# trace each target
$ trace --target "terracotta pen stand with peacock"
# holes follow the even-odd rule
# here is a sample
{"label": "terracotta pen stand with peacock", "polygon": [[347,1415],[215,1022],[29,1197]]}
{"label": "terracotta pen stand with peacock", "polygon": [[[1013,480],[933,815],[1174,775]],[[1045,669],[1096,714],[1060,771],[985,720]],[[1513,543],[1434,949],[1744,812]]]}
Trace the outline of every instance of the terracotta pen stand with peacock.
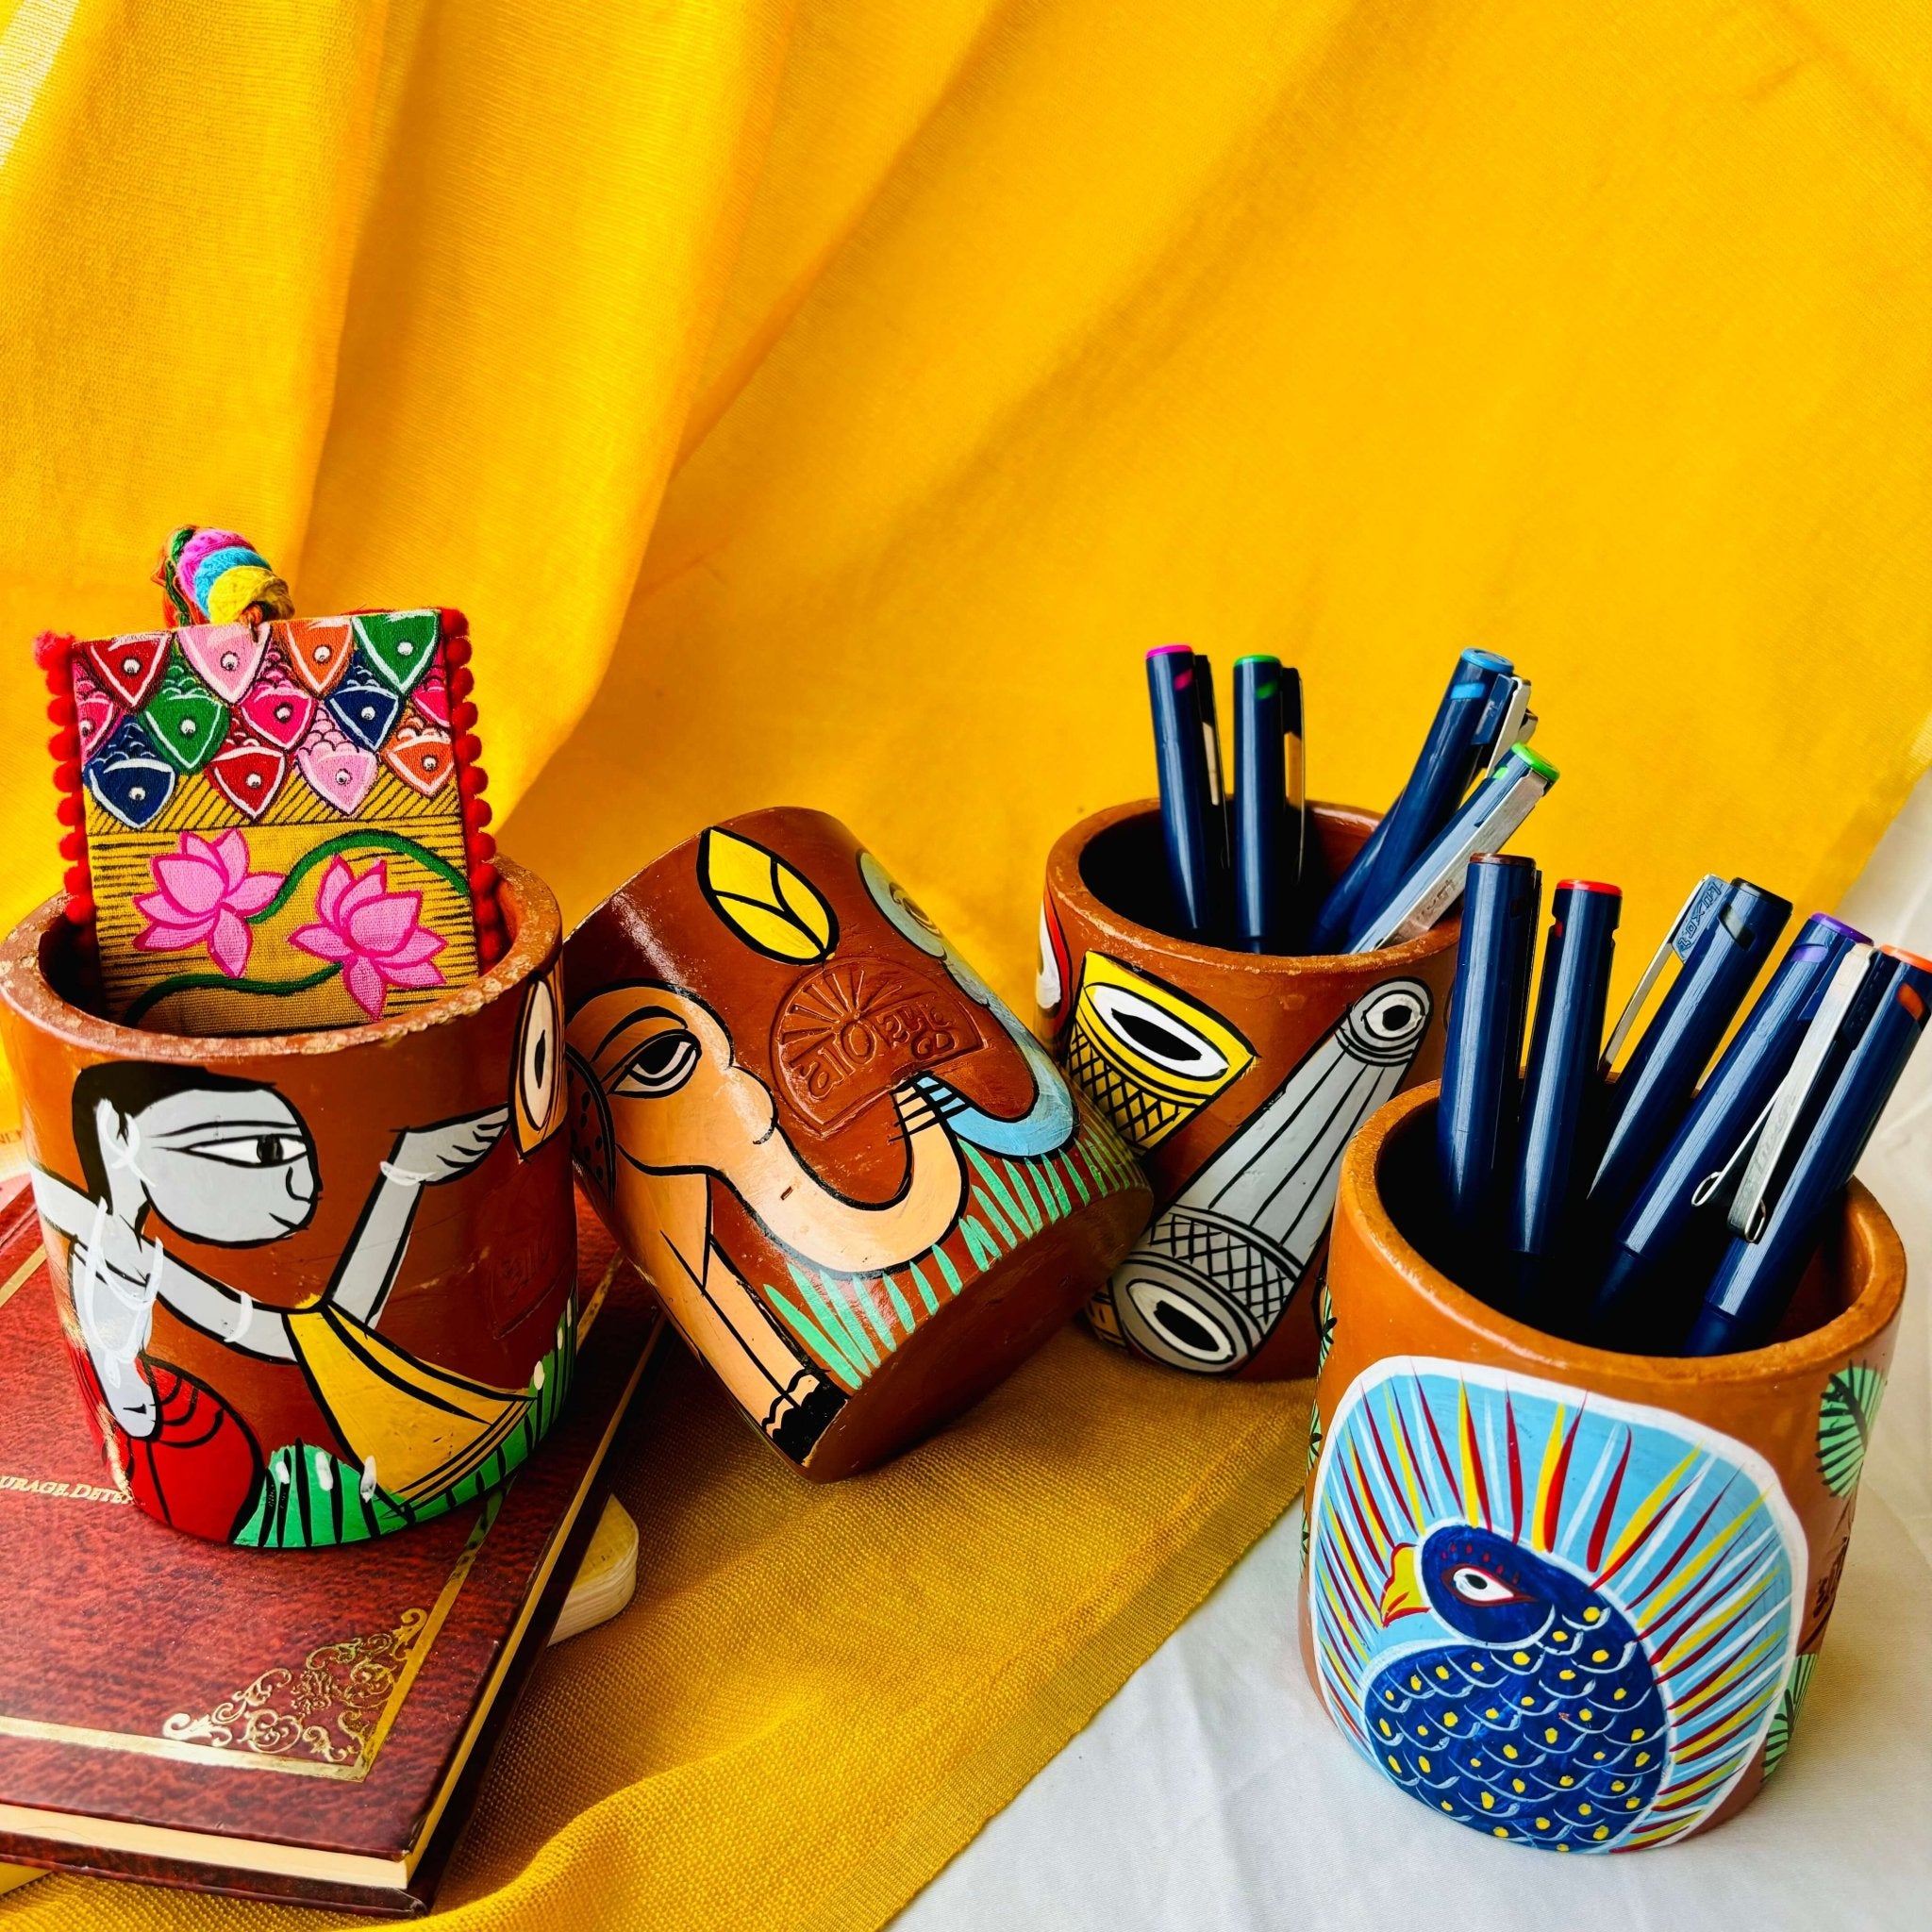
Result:
{"label": "terracotta pen stand with peacock", "polygon": [[117,1487],[172,1526],[258,1549],[351,1542],[443,1514],[507,1480],[546,1433],[568,1394],[576,1334],[574,1201],[563,1101],[558,908],[541,879],[495,857],[475,753],[466,625],[435,608],[297,620],[281,578],[232,531],[177,531],[159,573],[173,627],[92,641],[43,636],[67,886],[0,944],[0,1034],[21,1094],[27,1152],[66,1342],[86,1408]]}
{"label": "terracotta pen stand with peacock", "polygon": [[1785,1756],[1830,1615],[1849,1540],[1865,1443],[1890,1361],[1907,1273],[1901,1242],[1880,1207],[1857,1182],[1778,1338],[1760,1349],[1706,1358],[1637,1357],[1567,1342],[1507,1319],[1458,1287],[1428,1257],[1440,1245],[1432,1087],[1392,1100],[1358,1134],[1343,1161],[1321,1326],[1323,1352],[1311,1436],[1300,1630],[1304,1664],[1332,1721],[1367,1764],[1432,1812],[1502,1840],[1566,1852],[1644,1850],[1722,1823],[1749,1802]]}

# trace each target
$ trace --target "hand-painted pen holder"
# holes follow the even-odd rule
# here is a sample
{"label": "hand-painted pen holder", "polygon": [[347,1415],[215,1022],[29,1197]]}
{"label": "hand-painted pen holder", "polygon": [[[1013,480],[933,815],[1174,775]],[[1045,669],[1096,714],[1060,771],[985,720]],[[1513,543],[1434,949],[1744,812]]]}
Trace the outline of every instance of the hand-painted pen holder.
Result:
{"label": "hand-painted pen holder", "polygon": [[1641,1850],[1718,1824],[1746,1805],[1785,1755],[1830,1613],[1848,1544],[1858,1476],[1894,1339],[1907,1274],[1901,1241],[1876,1201],[1857,1182],[1776,1341],[1759,1350],[1710,1358],[1649,1358],[1565,1342],[1502,1316],[1451,1282],[1427,1257],[1442,1251],[1432,1089],[1390,1103],[1360,1132],[1345,1158],[1336,1216],[1311,1454],[1300,1625],[1304,1663],[1336,1726],[1376,1770],[1434,1812],[1500,1840],[1568,1851]]}
{"label": "hand-painted pen holder", "polygon": [[595,1202],[687,1339],[752,1421],[811,1478],[826,1481],[869,1466],[934,1430],[990,1389],[1065,1322],[1132,1244],[1151,1207],[1146,1182],[1112,1129],[1076,1101],[1047,1056],[907,893],[838,821],[815,811],[776,808],[713,826],[650,865],[591,915],[566,943],[571,1102],[577,1163]]}
{"label": "hand-painted pen holder", "polygon": [[558,908],[541,880],[505,860],[500,890],[510,945],[491,971],[433,1003],[360,1026],[276,1036],[192,1037],[117,1026],[73,1003],[86,968],[85,938],[50,900],[0,946],[0,1034],[22,1097],[27,1152],[63,1324],[87,1409],[116,1481],[149,1512],[185,1531],[258,1548],[357,1541],[442,1514],[503,1482],[545,1434],[566,1397],[575,1347],[575,1226],[562,1074]]}
{"label": "hand-painted pen holder", "polygon": [[[1087,1310],[1099,1337],[1176,1369],[1255,1380],[1312,1375],[1318,1348],[1313,1307],[1341,1154],[1355,1129],[1391,1095],[1439,1072],[1460,920],[1451,916],[1413,941],[1359,956],[1258,956],[1174,938],[1158,808],[1152,801],[1111,808],[1074,825],[1047,858],[1038,991],[1041,1035],[1056,1043],[1074,1082],[1136,1150],[1155,1187],[1156,1215],[1146,1234]],[[1317,804],[1311,822],[1329,877],[1337,876],[1375,825],[1373,813]]]}

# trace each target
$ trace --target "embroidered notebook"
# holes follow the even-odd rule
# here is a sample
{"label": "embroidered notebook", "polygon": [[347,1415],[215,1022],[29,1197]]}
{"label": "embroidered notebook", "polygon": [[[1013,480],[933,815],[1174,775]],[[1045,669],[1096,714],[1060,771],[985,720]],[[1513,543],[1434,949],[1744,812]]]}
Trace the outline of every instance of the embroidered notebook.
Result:
{"label": "embroidered notebook", "polygon": [[95,932],[101,1012],[122,1023],[189,1034],[263,1034],[359,1024],[429,1002],[476,977],[503,950],[484,774],[478,765],[466,622],[458,611],[430,608],[295,619],[280,578],[234,533],[189,528],[175,533],[158,575],[178,627],[85,641],[47,632],[35,648],[49,685],[69,917]]}

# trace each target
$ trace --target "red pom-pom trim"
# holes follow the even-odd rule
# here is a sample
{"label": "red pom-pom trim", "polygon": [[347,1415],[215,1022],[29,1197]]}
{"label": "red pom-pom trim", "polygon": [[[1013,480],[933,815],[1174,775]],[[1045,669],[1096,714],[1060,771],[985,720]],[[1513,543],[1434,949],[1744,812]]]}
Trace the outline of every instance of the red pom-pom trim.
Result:
{"label": "red pom-pom trim", "polygon": [[58,764],[77,758],[80,747],[78,731],[72,724],[53,734],[48,742],[48,750]]}
{"label": "red pom-pom trim", "polygon": [[79,827],[84,824],[84,813],[79,796],[70,792],[61,797],[57,805],[57,816],[59,823],[65,825]]}
{"label": "red pom-pom trim", "polygon": [[70,894],[64,909],[66,918],[76,926],[85,926],[94,919],[95,904],[90,894]]}
{"label": "red pom-pom trim", "polygon": [[58,726],[71,726],[76,723],[77,712],[70,692],[63,691],[51,697],[46,708],[46,714],[49,722]]}
{"label": "red pom-pom trim", "polygon": [[86,852],[85,834],[78,829],[63,833],[58,842],[58,853],[62,858],[70,861],[81,858]]}
{"label": "red pom-pom trim", "polygon": [[460,610],[445,608],[439,610],[443,664],[451,700],[451,724],[470,870],[470,885],[476,925],[479,958],[487,968],[505,951],[504,916],[496,895],[501,879],[493,863],[495,841],[480,827],[488,823],[491,810],[480,796],[488,788],[488,774],[477,762],[482,745],[475,731],[478,717],[476,706],[469,701],[475,681],[468,666],[472,652],[467,619]]}
{"label": "red pom-pom trim", "polygon": [[68,664],[76,643],[74,634],[56,633],[50,630],[40,633],[33,642],[33,656],[36,666],[48,675],[49,688],[58,691],[65,689]]}

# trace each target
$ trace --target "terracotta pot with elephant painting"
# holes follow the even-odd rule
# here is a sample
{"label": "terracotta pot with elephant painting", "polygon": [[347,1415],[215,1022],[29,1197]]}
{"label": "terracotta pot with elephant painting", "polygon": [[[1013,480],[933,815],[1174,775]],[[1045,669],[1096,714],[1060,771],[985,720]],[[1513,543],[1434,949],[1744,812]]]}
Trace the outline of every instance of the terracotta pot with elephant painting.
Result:
{"label": "terracotta pot with elephant painting", "polygon": [[110,1024],[80,1005],[86,944],[55,900],[29,916],[0,947],[0,1035],[21,1095],[35,1196],[79,1388],[114,1478],[139,1505],[178,1528],[256,1548],[354,1542],[448,1512],[506,1480],[546,1433],[567,1394],[575,1348],[575,1221],[561,1075],[558,909],[541,880],[504,861],[501,889],[511,944],[494,969],[438,1000],[367,1024],[298,1034],[206,1038]]}
{"label": "terracotta pot with elephant painting", "polygon": [[575,1158],[591,1193],[685,1336],[749,1417],[808,1476],[824,1481],[868,1467],[930,1432],[982,1395],[1065,1322],[1133,1243],[1151,1205],[1147,1184],[1115,1133],[1071,1092],[1046,1054],[874,857],[838,821],[816,811],[774,808],[713,826],[643,870],[584,922],[567,942],[568,1042]]}
{"label": "terracotta pot with elephant painting", "polygon": [[[1245,1379],[1294,1378],[1313,1374],[1317,1347],[1314,1310],[1341,1155],[1353,1132],[1386,1098],[1438,1073],[1460,921],[1454,913],[1413,941],[1367,954],[1298,957],[1239,952],[1174,936],[1158,804],[1148,801],[1102,810],[1065,832],[1047,858],[1037,992],[1041,1034],[1063,1055],[1071,1079],[1135,1148],[1154,1185],[1157,1213],[1146,1235],[1092,1301],[1087,1320],[1099,1338],[1174,1370]],[[1310,811],[1323,876],[1337,878],[1377,823],[1372,813],[1318,804]]]}

